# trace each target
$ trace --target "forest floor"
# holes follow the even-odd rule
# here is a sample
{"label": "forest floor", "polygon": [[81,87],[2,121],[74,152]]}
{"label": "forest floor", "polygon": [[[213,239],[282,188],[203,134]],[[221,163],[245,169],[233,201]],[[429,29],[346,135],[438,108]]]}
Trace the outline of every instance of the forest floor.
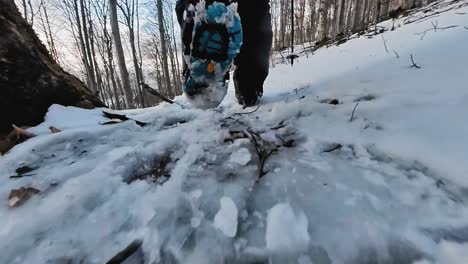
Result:
{"label": "forest floor", "polygon": [[[191,108],[183,97],[176,98],[177,104],[164,104],[151,108],[116,112],[105,109],[86,110],[55,105],[50,108],[44,123],[28,130],[36,136],[17,146],[0,159],[0,263],[280,263],[319,264],[342,263],[455,264],[468,263],[468,49],[468,1],[446,1],[436,9],[425,12],[413,12],[411,16],[395,20],[395,30],[378,35],[351,39],[344,44],[319,49],[299,57],[295,65],[277,64],[271,70],[260,106],[244,109],[236,103],[232,87],[221,107],[205,111]],[[103,116],[102,110],[134,119],[118,123],[122,116]],[[390,29],[394,23],[388,20],[378,26]],[[50,133],[49,126],[57,128],[62,132]],[[405,24],[411,17],[418,21]]]}

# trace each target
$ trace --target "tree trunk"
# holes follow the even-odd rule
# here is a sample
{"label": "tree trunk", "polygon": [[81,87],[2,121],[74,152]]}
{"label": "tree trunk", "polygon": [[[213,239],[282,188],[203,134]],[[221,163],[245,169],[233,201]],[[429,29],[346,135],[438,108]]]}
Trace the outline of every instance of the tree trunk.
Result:
{"label": "tree trunk", "polygon": [[13,124],[20,126],[35,125],[43,121],[44,116],[51,104],[61,104],[67,106],[75,106],[87,108],[91,108],[104,105],[83,83],[73,76],[67,73],[54,61],[44,45],[40,41],[29,24],[22,17],[12,0],[0,0],[0,118],[0,132],[8,132]]}
{"label": "tree trunk", "polygon": [[177,95],[175,89],[174,91],[171,87],[170,75],[169,73],[168,58],[167,54],[168,50],[166,40],[166,36],[164,24],[164,18],[162,0],[157,0],[158,25],[159,29],[159,34],[160,36],[162,64],[164,74],[165,84],[167,86],[167,90],[171,92],[171,96],[173,97]]}
{"label": "tree trunk", "polygon": [[109,0],[110,14],[110,21],[115,48],[121,77],[123,88],[125,90],[125,94],[127,101],[127,106],[133,106],[133,93],[131,88],[129,76],[128,71],[126,66],[125,57],[122,45],[119,27],[118,23],[117,10],[117,0]]}
{"label": "tree trunk", "polygon": [[341,0],[339,6],[339,13],[337,16],[337,30],[338,34],[343,33],[345,33],[345,26],[346,4],[346,0]]}

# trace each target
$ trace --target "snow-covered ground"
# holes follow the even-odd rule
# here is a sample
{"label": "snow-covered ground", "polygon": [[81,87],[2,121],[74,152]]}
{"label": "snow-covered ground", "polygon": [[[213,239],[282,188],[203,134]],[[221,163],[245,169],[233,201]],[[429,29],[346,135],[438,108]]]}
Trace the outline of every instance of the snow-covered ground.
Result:
{"label": "snow-covered ground", "polygon": [[[29,130],[38,136],[16,147],[0,159],[0,230],[0,263],[105,263],[135,240],[142,240],[142,247],[125,263],[297,263],[301,264],[362,263],[468,264],[468,88],[468,7],[464,6],[419,22],[403,25],[403,19],[396,22],[401,27],[370,39],[358,38],[337,47],[320,49],[312,56],[299,58],[295,66],[277,65],[271,71],[260,108],[251,114],[236,104],[232,88],[221,107],[207,111],[191,109],[182,97],[176,100],[187,107],[165,104],[153,108],[121,112],[132,118],[150,123],[142,128],[132,121],[111,125],[99,125],[107,121],[99,110],[85,110],[52,105],[44,123]],[[268,173],[258,180],[259,160],[252,140],[238,135],[254,137],[266,150],[294,139],[293,147],[281,147],[266,161],[265,169]],[[40,191],[20,206],[10,209],[16,198],[9,199],[10,192],[21,187],[32,187]],[[155,175],[164,175],[156,181],[134,180],[136,176],[148,175],[149,170]],[[439,27],[458,26],[444,30],[428,31],[424,38],[415,34],[432,28],[436,20]],[[34,170],[17,179],[17,169],[26,166]],[[61,129],[61,133],[49,134],[49,125]],[[338,99],[339,105],[325,103],[331,99]],[[412,68],[411,55],[420,69]],[[455,6],[468,3],[460,0]]]}

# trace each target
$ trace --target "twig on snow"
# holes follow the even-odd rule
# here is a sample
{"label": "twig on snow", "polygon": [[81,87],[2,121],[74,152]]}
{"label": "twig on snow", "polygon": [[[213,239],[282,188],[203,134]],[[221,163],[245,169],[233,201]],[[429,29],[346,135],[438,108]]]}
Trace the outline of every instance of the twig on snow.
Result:
{"label": "twig on snow", "polygon": [[353,121],[355,112],[357,107],[358,107],[359,103],[360,102],[356,103],[356,104],[352,112],[351,119],[350,117],[350,122],[352,122]]}
{"label": "twig on snow", "polygon": [[431,22],[432,25],[435,32],[437,31],[438,23],[437,19],[435,23],[432,21]]}
{"label": "twig on snow", "polygon": [[396,56],[396,58],[400,58],[400,56],[394,49],[393,51]]}
{"label": "twig on snow", "polygon": [[385,49],[388,54],[389,52],[387,45],[387,40],[385,39],[383,34],[381,34],[381,35]]}
{"label": "twig on snow", "polygon": [[290,148],[294,147],[295,140],[293,139],[287,140],[289,141],[284,140],[281,136],[277,135],[275,135],[282,143],[283,147]]}
{"label": "twig on snow", "polygon": [[[107,111],[102,111],[104,117],[108,118],[109,119],[117,119],[123,122],[124,121],[132,120],[136,122],[136,124],[142,127],[146,126],[148,123],[143,122],[129,118],[125,115],[118,114],[106,112]],[[106,125],[119,123],[121,122],[116,122],[111,120],[111,121],[103,123],[102,124],[102,125]]]}
{"label": "twig on snow", "polygon": [[250,129],[246,130],[250,135],[250,137],[249,137],[254,145],[258,158],[259,158],[258,177],[257,181],[259,180],[269,172],[267,170],[265,173],[264,168],[265,164],[268,159],[273,153],[277,151],[276,147],[272,148],[267,145],[271,145],[271,143],[264,140],[256,133]]}
{"label": "twig on snow", "polygon": [[283,120],[276,126],[271,128],[271,130],[278,130],[287,126],[287,123],[286,125],[285,120]]}
{"label": "twig on snow", "polygon": [[423,40],[427,33],[431,31],[437,32],[437,30],[444,30],[452,28],[458,27],[458,25],[454,25],[446,27],[438,27],[438,22],[437,20],[434,24],[433,20],[431,23],[433,27],[424,31],[419,33],[415,33],[415,35],[419,35],[421,36],[420,40]]}
{"label": "twig on snow", "polygon": [[254,113],[259,110],[260,106],[259,104],[256,109],[252,111],[248,112],[244,112],[234,113],[234,115],[243,115],[250,114]]}
{"label": "twig on snow", "polygon": [[300,87],[302,88],[295,88],[294,87],[293,92],[297,95],[299,91],[301,91],[305,89],[305,87]]}
{"label": "twig on snow", "polygon": [[415,63],[413,56],[413,54],[411,54],[411,60],[413,65],[410,67],[413,68],[421,69],[421,67]]}
{"label": "twig on snow", "polygon": [[468,30],[468,27],[466,26],[463,27],[467,30]]}
{"label": "twig on snow", "polygon": [[343,148],[343,145],[339,144],[337,144],[327,149],[323,150],[324,153],[330,153],[334,151],[339,150]]}

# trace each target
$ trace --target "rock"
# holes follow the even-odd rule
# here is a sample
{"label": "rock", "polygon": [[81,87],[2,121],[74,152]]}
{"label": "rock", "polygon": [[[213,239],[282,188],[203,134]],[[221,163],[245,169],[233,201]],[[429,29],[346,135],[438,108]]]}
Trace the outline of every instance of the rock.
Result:
{"label": "rock", "polygon": [[36,125],[42,121],[49,107],[53,104],[59,104],[67,106],[76,106],[86,108],[101,107],[105,105],[77,78],[67,73],[54,61],[29,24],[23,19],[13,1],[9,0],[0,0],[0,121],[0,133],[8,133],[13,123],[19,126],[30,125]]}
{"label": "rock", "polygon": [[13,208],[21,206],[23,204],[36,194],[38,194],[40,191],[32,187],[28,187],[28,188],[21,187],[20,189],[16,189],[12,190],[8,198],[9,207]]}
{"label": "rock", "polygon": [[319,101],[321,102],[319,103],[327,104],[336,105],[340,104],[340,101],[337,99],[324,99]]}

